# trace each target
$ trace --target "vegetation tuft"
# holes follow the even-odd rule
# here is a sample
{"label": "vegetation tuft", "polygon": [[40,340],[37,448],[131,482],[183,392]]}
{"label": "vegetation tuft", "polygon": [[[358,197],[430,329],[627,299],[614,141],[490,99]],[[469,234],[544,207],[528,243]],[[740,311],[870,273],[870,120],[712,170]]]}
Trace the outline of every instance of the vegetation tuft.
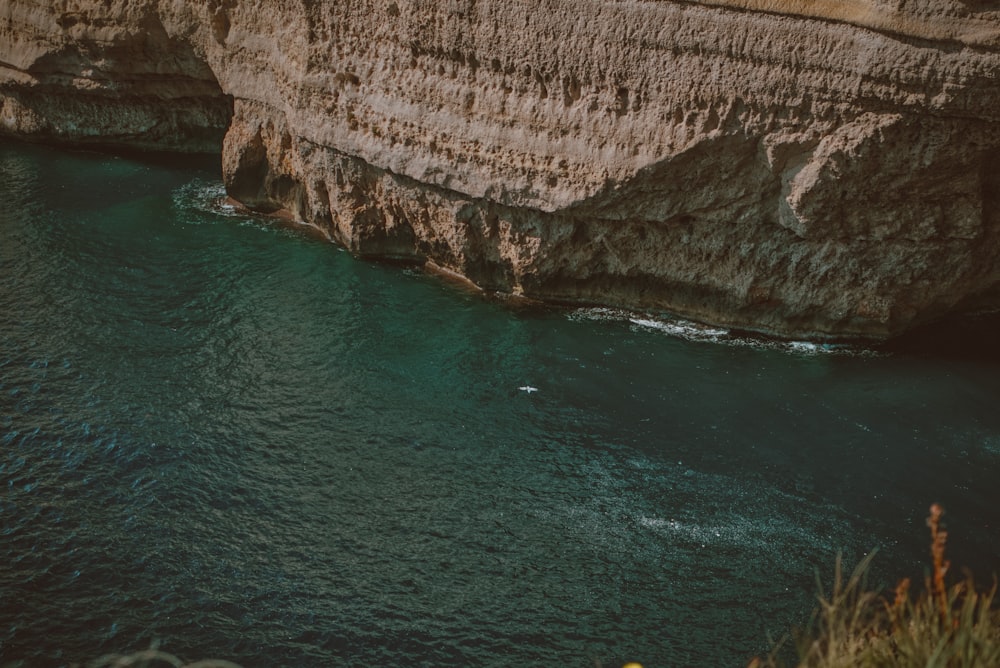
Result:
{"label": "vegetation tuft", "polygon": [[[844,579],[841,559],[837,559],[833,586],[828,596],[820,588],[819,605],[807,630],[793,634],[799,668],[895,667],[908,668],[995,668],[1000,666],[1000,613],[992,607],[998,587],[995,579],[989,591],[977,591],[971,575],[950,586],[945,583],[950,564],[945,557],[947,534],[941,522],[943,510],[939,504],[933,504],[927,519],[931,537],[932,574],[925,578],[923,592],[913,597],[909,578],[900,581],[890,599],[867,589],[866,579],[872,556],[865,557],[848,578]],[[783,641],[765,658],[754,658],[747,668],[777,668],[786,664],[778,657]]]}

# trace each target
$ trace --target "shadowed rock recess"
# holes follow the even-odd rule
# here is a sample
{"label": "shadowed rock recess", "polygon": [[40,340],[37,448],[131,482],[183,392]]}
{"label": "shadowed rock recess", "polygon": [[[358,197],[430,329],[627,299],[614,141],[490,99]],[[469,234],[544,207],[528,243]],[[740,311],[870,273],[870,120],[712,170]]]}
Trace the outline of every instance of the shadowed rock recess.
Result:
{"label": "shadowed rock recess", "polygon": [[992,0],[356,0],[5,0],[0,9],[0,128],[9,135],[50,142],[222,153],[225,184],[233,197],[260,211],[285,210],[362,256],[424,262],[461,274],[484,289],[567,303],[598,303],[667,311],[700,321],[787,337],[882,339],[948,314],[1000,308],[1000,4]]}

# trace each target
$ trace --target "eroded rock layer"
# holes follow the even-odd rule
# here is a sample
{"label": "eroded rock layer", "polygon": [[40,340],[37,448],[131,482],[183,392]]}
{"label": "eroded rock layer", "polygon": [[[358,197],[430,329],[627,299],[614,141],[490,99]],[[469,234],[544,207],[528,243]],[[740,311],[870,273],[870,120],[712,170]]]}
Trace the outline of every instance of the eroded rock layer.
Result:
{"label": "eroded rock layer", "polygon": [[5,0],[0,4],[0,132],[31,139],[59,143],[161,151],[218,152],[231,115],[232,101],[225,95],[197,44],[174,23],[169,34],[156,2],[45,0],[24,2]]}
{"label": "eroded rock layer", "polygon": [[1000,307],[1000,6],[976,0],[821,1],[707,0],[702,2],[581,0],[200,0],[64,0],[54,3],[8,0],[0,10],[0,124],[8,133],[44,139],[191,150],[209,149],[226,126],[222,168],[231,195],[261,211],[284,209],[361,255],[432,262],[485,288],[543,299],[662,309],[703,321],[787,336],[883,338],[949,313]]}

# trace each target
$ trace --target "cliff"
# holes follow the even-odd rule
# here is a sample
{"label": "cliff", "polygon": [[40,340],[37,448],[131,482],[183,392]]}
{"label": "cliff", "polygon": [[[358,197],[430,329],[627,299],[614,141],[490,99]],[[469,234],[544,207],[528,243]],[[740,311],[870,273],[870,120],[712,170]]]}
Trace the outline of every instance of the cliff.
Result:
{"label": "cliff", "polygon": [[6,0],[0,10],[0,129],[8,134],[52,142],[222,152],[225,184],[233,197],[261,211],[284,209],[360,255],[431,263],[469,278],[483,289],[569,303],[599,303],[665,310],[697,320],[790,337],[882,339],[926,321],[969,310],[1000,308],[1000,5],[988,0],[355,0]]}

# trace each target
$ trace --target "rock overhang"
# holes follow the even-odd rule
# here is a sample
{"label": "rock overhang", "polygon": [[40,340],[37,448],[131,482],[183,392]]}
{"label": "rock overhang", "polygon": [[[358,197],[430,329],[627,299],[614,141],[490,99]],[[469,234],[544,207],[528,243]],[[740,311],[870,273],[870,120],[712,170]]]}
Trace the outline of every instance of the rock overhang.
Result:
{"label": "rock overhang", "polygon": [[2,119],[7,132],[53,140],[189,149],[218,142],[224,127],[223,174],[232,196],[260,210],[284,209],[361,255],[428,260],[485,288],[556,301],[661,309],[710,323],[797,338],[884,338],[958,311],[996,307],[1000,281],[997,157],[1000,153],[1000,14],[945,0],[908,3],[739,0],[688,2],[377,0],[363,3],[115,0],[109,3],[79,2],[73,13],[15,0],[0,21]]}

